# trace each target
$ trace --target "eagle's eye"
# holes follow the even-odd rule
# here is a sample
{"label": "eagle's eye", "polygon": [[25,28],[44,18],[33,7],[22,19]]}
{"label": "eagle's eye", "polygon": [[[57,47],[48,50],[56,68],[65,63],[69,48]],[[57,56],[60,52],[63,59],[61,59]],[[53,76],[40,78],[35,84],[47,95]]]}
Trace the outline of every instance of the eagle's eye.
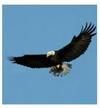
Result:
{"label": "eagle's eye", "polygon": [[48,52],[47,53],[47,57],[52,56],[56,55],[55,54],[55,51],[50,51]]}

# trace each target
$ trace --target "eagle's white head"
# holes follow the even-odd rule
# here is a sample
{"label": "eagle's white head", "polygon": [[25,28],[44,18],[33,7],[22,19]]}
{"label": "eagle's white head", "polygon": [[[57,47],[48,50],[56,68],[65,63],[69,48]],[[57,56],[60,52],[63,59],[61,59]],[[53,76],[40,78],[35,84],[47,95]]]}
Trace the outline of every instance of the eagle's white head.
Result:
{"label": "eagle's white head", "polygon": [[56,55],[55,54],[55,51],[50,51],[48,52],[47,53],[47,57],[52,56]]}

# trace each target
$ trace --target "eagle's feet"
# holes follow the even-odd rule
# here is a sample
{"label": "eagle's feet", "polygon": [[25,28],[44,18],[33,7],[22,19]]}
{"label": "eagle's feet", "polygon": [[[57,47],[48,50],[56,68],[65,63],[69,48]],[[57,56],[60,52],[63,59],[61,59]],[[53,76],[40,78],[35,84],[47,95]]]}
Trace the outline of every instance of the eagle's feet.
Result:
{"label": "eagle's feet", "polygon": [[49,71],[50,74],[51,72],[54,76],[58,77],[61,76],[62,78],[62,74],[60,73],[55,72],[53,71]]}

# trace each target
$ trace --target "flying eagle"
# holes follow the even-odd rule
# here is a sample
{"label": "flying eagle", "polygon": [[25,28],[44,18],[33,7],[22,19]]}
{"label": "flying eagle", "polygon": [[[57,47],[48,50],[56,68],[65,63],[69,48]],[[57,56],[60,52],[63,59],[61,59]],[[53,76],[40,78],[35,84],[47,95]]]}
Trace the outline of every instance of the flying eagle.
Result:
{"label": "flying eagle", "polygon": [[72,67],[72,65],[68,63],[64,63],[67,62],[69,62],[77,58],[81,55],[84,54],[84,53],[87,49],[91,41],[92,36],[96,35],[96,33],[94,33],[94,32],[96,28],[96,26],[94,26],[94,25],[90,23],[91,24],[86,23],[85,28],[83,25],[80,32],[78,36],[74,36],[69,44],[58,50],[52,51],[47,52],[47,54],[37,54],[29,55],[25,55],[18,57],[12,57],[8,58],[14,63],[15,63],[26,66],[32,68],[51,68],[50,71],[50,73],[52,73],[56,76],[60,76],[65,75],[69,72]]}

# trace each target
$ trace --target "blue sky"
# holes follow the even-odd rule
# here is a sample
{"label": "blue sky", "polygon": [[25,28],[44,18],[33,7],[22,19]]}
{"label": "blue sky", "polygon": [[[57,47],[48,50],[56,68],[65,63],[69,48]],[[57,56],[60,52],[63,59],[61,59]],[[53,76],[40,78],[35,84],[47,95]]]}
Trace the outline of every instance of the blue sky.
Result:
{"label": "blue sky", "polygon": [[69,5],[61,6],[40,6],[32,5],[28,6],[28,5],[24,6],[20,5],[20,6],[15,5],[9,6],[11,5],[4,5],[3,8],[3,103],[6,104],[96,104],[97,100],[97,91],[96,87],[97,76],[96,78],[97,72],[97,65],[96,61],[97,57],[96,40],[96,36],[91,40],[93,40],[90,45],[86,53],[79,58],[71,62],[72,66],[72,69],[68,75],[61,77],[55,77],[51,74],[49,74],[49,69],[43,68],[45,69],[33,69],[11,63],[8,59],[8,57],[13,56],[20,56],[26,54],[31,54],[46,53],[50,50],[55,50],[61,48],[65,45],[69,43],[74,35],[78,35],[82,26],[87,22],[91,22],[96,25],[96,18],[97,20],[96,11],[96,6],[91,5],[83,6],[79,5],[67,6]]}

